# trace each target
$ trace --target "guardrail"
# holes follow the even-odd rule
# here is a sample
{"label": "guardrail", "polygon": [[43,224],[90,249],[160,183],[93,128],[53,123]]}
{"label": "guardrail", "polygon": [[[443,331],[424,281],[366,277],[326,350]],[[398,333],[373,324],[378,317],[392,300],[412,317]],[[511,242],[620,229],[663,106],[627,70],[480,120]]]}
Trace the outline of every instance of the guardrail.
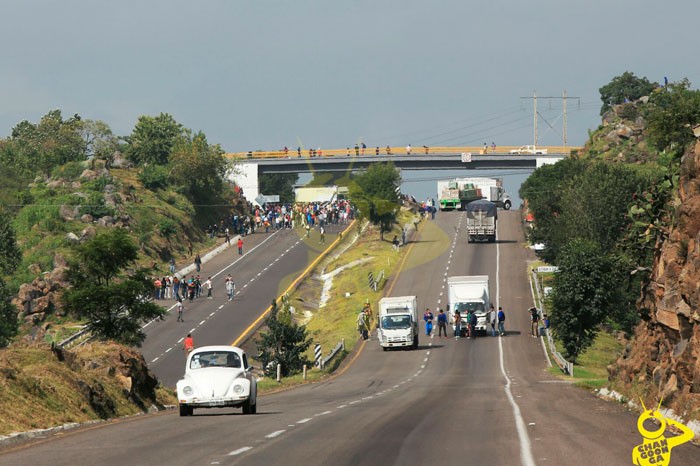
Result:
{"label": "guardrail", "polygon": [[57,347],[67,349],[71,347],[83,337],[85,337],[89,339],[90,335],[87,326],[84,326],[81,330],[73,334],[67,338],[56,344]]}
{"label": "guardrail", "polygon": [[[371,147],[355,152],[354,148],[344,149],[302,149],[300,153],[295,149],[284,150],[237,152],[226,153],[225,156],[229,158],[255,159],[276,158],[308,157],[365,156],[387,155],[457,155],[465,153],[488,155],[506,155],[512,150],[517,150],[521,146],[500,146],[493,150],[490,146],[486,149],[482,146],[456,146],[412,147],[410,154],[408,154],[406,147],[385,147]],[[580,146],[543,146],[537,148],[545,150],[551,154],[569,154],[574,150],[580,150]]]}
{"label": "guardrail", "polygon": [[[558,367],[565,373],[573,377],[574,373],[574,363],[566,360],[563,356],[557,349],[549,329],[545,329],[545,333],[547,338],[549,349]],[[532,270],[532,279],[534,283],[536,293],[539,304],[538,308],[541,314],[540,320],[545,312],[544,300],[536,270]]]}
{"label": "guardrail", "polygon": [[321,358],[320,363],[320,369],[324,369],[327,363],[340,351],[345,349],[345,346],[344,339],[341,339],[338,343],[331,351],[327,357]]}

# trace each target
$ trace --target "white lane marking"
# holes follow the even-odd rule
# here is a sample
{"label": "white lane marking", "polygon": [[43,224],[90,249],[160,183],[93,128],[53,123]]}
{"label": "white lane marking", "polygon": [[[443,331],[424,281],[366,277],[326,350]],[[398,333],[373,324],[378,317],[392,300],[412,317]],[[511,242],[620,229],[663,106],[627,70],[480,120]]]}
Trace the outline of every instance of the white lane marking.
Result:
{"label": "white lane marking", "polygon": [[336,410],[337,409],[341,409],[347,407],[347,404],[342,404],[344,405],[337,406]]}
{"label": "white lane marking", "polygon": [[533,422],[531,422],[527,424],[530,426],[534,426],[537,424]]}
{"label": "white lane marking", "polygon": [[287,431],[285,430],[277,430],[279,431],[275,431],[265,436],[267,438],[271,439],[276,437],[280,435],[285,432]]}
{"label": "white lane marking", "polygon": [[242,447],[229,453],[228,452],[228,456],[234,456],[239,455],[248,451],[252,449],[252,447],[246,446],[247,447]]}
{"label": "white lane marking", "polygon": [[262,272],[258,272],[256,276],[257,277],[261,276],[262,274]]}
{"label": "white lane marking", "polygon": [[429,345],[429,347],[433,345],[433,342],[430,342]]}
{"label": "white lane marking", "polygon": [[209,316],[210,317],[214,316],[216,312],[215,310],[214,312],[210,313]]}
{"label": "white lane marking", "polygon": [[160,357],[157,357],[153,359],[152,362],[152,363],[156,362],[159,358]]}
{"label": "white lane marking", "polygon": [[289,427],[295,427],[295,425],[294,424],[290,424],[290,425],[287,426]]}
{"label": "white lane marking", "polygon": [[205,322],[205,320],[202,320],[199,324],[199,325],[203,325]]}
{"label": "white lane marking", "polygon": [[428,360],[427,356],[425,359],[424,357],[424,362],[427,362]]}
{"label": "white lane marking", "polygon": [[397,385],[394,385],[393,388],[398,388],[399,387],[398,383]]}
{"label": "white lane marking", "polygon": [[[498,337],[499,346],[500,368],[503,376],[506,380],[506,384],[504,390],[511,405],[518,435],[520,443],[520,458],[523,466],[535,466],[535,462],[532,454],[529,436],[521,414],[520,409],[513,396],[510,388],[511,382],[506,372],[504,364],[503,338]],[[498,242],[498,231],[496,235],[497,258],[496,263],[496,296],[500,301],[500,245]]]}
{"label": "white lane marking", "polygon": [[303,424],[311,420],[311,418],[307,418],[297,421],[297,424]]}
{"label": "white lane marking", "polygon": [[363,397],[362,400],[372,399],[374,397],[372,396],[366,396],[368,397]]}
{"label": "white lane marking", "polygon": [[223,304],[218,307],[219,310],[224,308],[224,305]]}
{"label": "white lane marking", "polygon": [[154,320],[150,321],[144,325],[143,324],[142,329],[144,329],[150,325],[153,321]]}
{"label": "white lane marking", "polygon": [[425,364],[424,364],[420,366],[422,370],[423,369],[425,368]]}
{"label": "white lane marking", "polygon": [[326,415],[332,413],[332,411],[324,411],[324,412],[313,415],[316,417]]}
{"label": "white lane marking", "polygon": [[243,285],[243,288],[245,288],[249,285],[247,283]]}
{"label": "white lane marking", "polygon": [[362,400],[355,400],[349,403],[351,405],[358,403],[362,402],[360,401]]}
{"label": "white lane marking", "polygon": [[428,350],[426,353],[426,355],[430,355],[431,352]]}
{"label": "white lane marking", "polygon": [[187,333],[191,333],[195,331],[196,329],[197,328],[193,328]]}
{"label": "white lane marking", "polygon": [[184,337],[180,338],[177,342],[177,343],[181,343],[184,339]]}
{"label": "white lane marking", "polygon": [[165,353],[167,353],[171,351],[172,349],[172,347],[171,347],[167,349],[166,349]]}

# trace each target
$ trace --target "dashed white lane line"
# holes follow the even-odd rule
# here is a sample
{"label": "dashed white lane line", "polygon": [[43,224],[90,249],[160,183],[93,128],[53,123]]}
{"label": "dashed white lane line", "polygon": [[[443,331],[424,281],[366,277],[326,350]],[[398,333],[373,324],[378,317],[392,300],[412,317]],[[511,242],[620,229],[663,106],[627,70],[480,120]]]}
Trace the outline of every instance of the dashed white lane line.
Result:
{"label": "dashed white lane line", "polygon": [[420,366],[422,370],[423,369],[426,367],[424,363],[423,365]]}
{"label": "dashed white lane line", "polygon": [[156,362],[159,358],[160,357],[157,357],[153,359],[152,362],[152,363]]}
{"label": "dashed white lane line", "polygon": [[360,401],[362,400],[355,400],[349,403],[351,405],[358,403],[362,402]]}
{"label": "dashed white lane line", "polygon": [[201,320],[203,321],[200,321],[199,325],[201,326],[202,325],[205,323],[205,320]]}
{"label": "dashed white lane line", "polygon": [[252,447],[246,446],[247,447],[242,447],[229,453],[228,452],[228,456],[234,456],[239,455],[248,451],[252,449]]}
{"label": "dashed white lane line", "polygon": [[312,419],[310,418],[307,418],[297,421],[297,424],[303,424],[310,421]]}
{"label": "dashed white lane line", "polygon": [[184,339],[184,337],[180,338],[177,342],[177,343],[181,343]]}
{"label": "dashed white lane line", "polygon": [[209,316],[210,317],[214,316],[216,312],[215,310],[214,312],[210,313]]}
{"label": "dashed white lane line", "polygon": [[344,405],[337,406],[336,410],[337,409],[342,409],[348,406],[347,404],[342,404]]}
{"label": "dashed white lane line", "polygon": [[172,347],[171,347],[167,349],[166,349],[165,353],[167,353],[171,351],[172,349]]}
{"label": "dashed white lane line", "polygon": [[287,431],[285,430],[277,430],[279,431],[275,431],[265,436],[266,438],[271,439],[276,437],[282,434],[283,433]]}
{"label": "dashed white lane line", "polygon": [[245,284],[244,283],[243,288],[245,288],[249,285],[247,284]]}
{"label": "dashed white lane line", "polygon": [[427,350],[426,355],[430,355],[430,353],[432,352],[428,351]]}
{"label": "dashed white lane line", "polygon": [[197,328],[193,328],[187,333],[193,333],[196,329]]}
{"label": "dashed white lane line", "polygon": [[428,360],[427,356],[425,359],[424,357],[424,362],[427,362]]}
{"label": "dashed white lane line", "polygon": [[332,411],[328,410],[330,411],[326,411],[313,415],[316,417],[326,415],[332,413]]}

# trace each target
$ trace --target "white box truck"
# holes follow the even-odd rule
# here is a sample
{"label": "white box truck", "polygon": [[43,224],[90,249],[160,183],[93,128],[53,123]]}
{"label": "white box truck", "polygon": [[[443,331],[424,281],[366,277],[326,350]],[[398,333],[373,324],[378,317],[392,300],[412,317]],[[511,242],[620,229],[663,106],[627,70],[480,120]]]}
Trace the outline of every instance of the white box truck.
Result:
{"label": "white box truck", "polygon": [[488,324],[487,315],[490,306],[489,291],[489,278],[486,274],[477,276],[458,276],[448,277],[448,311],[452,317],[453,323],[455,311],[459,311],[462,318],[462,332],[464,333],[467,323],[467,311],[475,312],[477,317],[477,324],[475,330],[486,332]]}
{"label": "white box truck", "polygon": [[379,302],[379,316],[378,337],[380,344],[385,351],[393,347],[411,347],[416,350],[418,346],[419,331],[417,303],[416,296],[403,296],[399,297],[384,297]]}

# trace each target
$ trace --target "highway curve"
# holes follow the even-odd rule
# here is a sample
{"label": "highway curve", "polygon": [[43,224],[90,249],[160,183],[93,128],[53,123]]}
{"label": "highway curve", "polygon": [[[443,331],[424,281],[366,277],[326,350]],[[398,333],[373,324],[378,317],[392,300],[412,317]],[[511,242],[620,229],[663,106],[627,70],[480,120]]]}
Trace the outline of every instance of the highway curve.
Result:
{"label": "highway curve", "polygon": [[[0,464],[47,465],[219,465],[421,465],[428,464],[461,465],[595,465],[630,464],[632,448],[641,441],[636,429],[637,416],[616,404],[604,402],[548,374],[540,341],[530,337],[527,311],[531,298],[524,266],[534,257],[523,245],[518,212],[500,212],[499,241],[495,244],[466,244],[463,212],[443,213],[423,227],[397,280],[387,284],[393,295],[416,294],[420,308],[446,304],[445,282],[448,275],[489,274],[493,301],[503,306],[508,316],[506,337],[482,337],[474,340],[428,339],[422,335],[419,350],[382,352],[375,338],[365,343],[341,369],[342,374],[331,380],[261,397],[257,416],[242,416],[239,410],[200,410],[192,417],[180,418],[175,411],[115,421],[1,451]],[[674,449],[672,464],[685,465],[699,464],[697,447],[686,445]],[[248,267],[265,267],[272,256],[254,260]],[[204,324],[200,331],[202,340],[215,331]]]}

